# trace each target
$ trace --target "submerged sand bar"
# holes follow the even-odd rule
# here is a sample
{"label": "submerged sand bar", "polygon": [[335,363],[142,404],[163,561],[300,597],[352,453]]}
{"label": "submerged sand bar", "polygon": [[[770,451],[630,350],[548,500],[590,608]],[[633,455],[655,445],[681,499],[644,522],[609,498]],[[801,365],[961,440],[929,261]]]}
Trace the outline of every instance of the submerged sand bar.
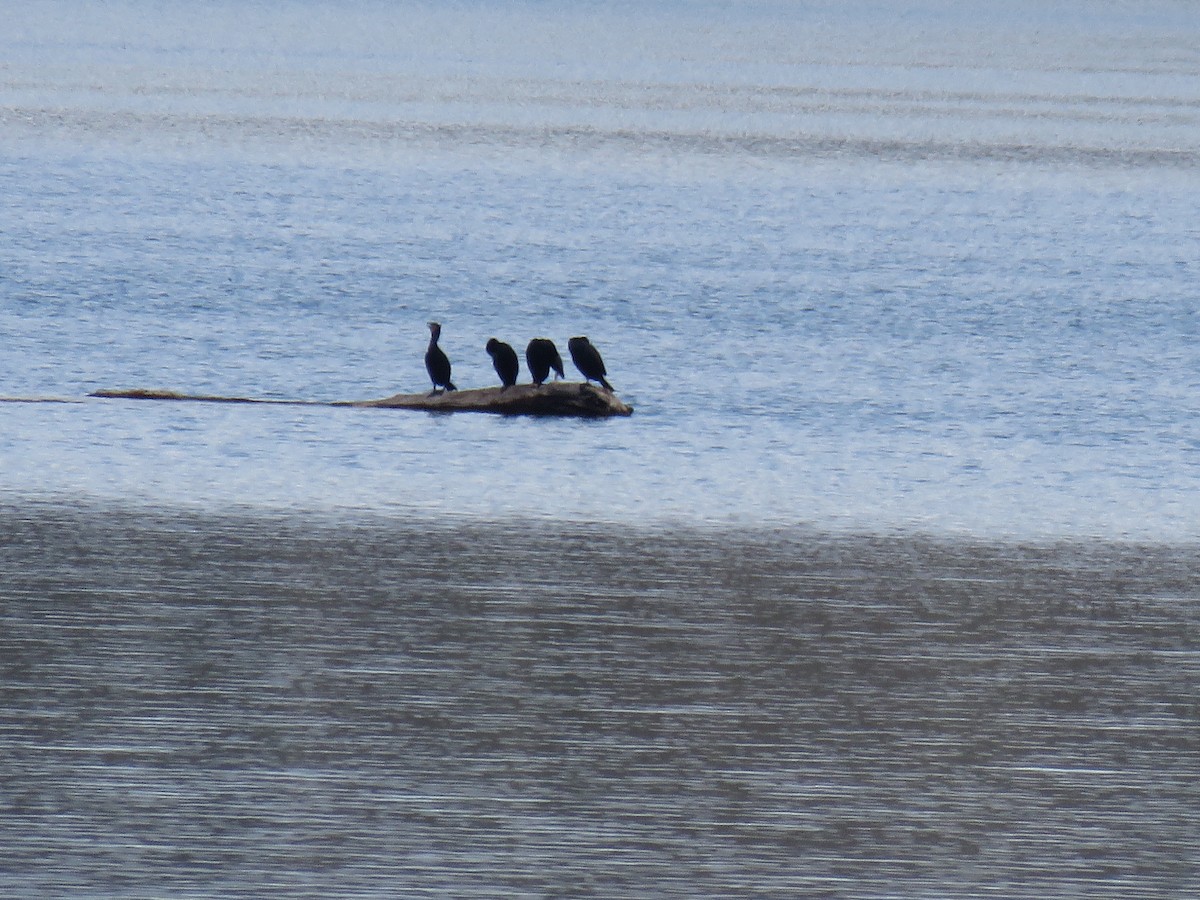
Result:
{"label": "submerged sand bar", "polygon": [[530,384],[505,388],[495,387],[438,393],[397,394],[383,399],[348,401],[316,401],[261,399],[228,396],[194,395],[162,390],[133,389],[129,390],[98,390],[88,396],[107,399],[163,400],[202,402],[337,406],[424,410],[434,412],[480,412],[507,415],[522,415],[586,417],[630,416],[634,410],[614,394],[586,383],[570,382],[557,382],[537,386]]}

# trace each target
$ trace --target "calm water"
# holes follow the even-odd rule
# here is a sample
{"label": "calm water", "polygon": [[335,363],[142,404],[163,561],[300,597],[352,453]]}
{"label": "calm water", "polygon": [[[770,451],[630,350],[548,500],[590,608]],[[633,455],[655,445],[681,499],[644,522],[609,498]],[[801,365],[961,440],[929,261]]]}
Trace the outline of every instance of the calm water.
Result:
{"label": "calm water", "polygon": [[[3,4],[0,67],[0,399],[0,444],[1,777],[0,880],[6,895],[699,894],[1177,896],[1196,892],[1197,604],[1200,593],[1200,263],[1200,26],[1189,4],[559,3],[212,3],[204,12],[166,2]],[[422,361],[428,320],[439,319],[460,387],[495,383],[484,342],[589,334],[634,417],[590,423],[307,407],[170,404],[87,399],[96,388],[152,388],[281,399],[360,400],[427,387]]]}
{"label": "calm water", "polygon": [[460,386],[494,384],[485,340],[590,334],[636,417],[597,427],[289,410],[155,409],[119,403],[2,407],[0,492],[18,496],[77,495],[168,504],[556,517],[587,521],[784,524],[985,534],[1195,539],[1200,532],[1200,363],[1195,212],[1200,185],[1200,43],[1190,10],[1174,2],[1123,7],[953,4],[530,4],[294,3],[280,11],[243,3],[219,4],[199,23],[184,4],[47,4],[9,9],[0,82],[0,195],[7,220],[0,258],[0,396],[79,398],[98,388],[145,388],[305,399],[359,399],[424,388],[425,321],[439,319]]}

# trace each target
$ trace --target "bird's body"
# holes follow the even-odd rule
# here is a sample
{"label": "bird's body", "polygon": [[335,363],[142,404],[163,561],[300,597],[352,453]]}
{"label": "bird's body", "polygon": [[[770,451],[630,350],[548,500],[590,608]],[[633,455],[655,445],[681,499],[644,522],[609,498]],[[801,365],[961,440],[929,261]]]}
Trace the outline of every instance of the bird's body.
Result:
{"label": "bird's body", "polygon": [[588,381],[596,380],[609,392],[614,390],[605,377],[607,373],[604,363],[599,353],[585,336],[572,337],[568,342],[568,349],[575,365]]}
{"label": "bird's body", "polygon": [[564,373],[562,359],[553,342],[546,338],[534,338],[528,344],[525,352],[527,365],[534,385],[541,385],[549,375],[551,368],[555,371],[557,379],[564,377]]}
{"label": "bird's body", "polygon": [[450,391],[458,390],[451,380],[451,364],[446,354],[438,345],[441,329],[440,323],[430,321],[429,326],[431,334],[430,341],[425,356],[425,364],[435,392],[440,388]]}
{"label": "bird's body", "polygon": [[491,357],[496,371],[501,380],[505,389],[515,384],[519,373],[519,361],[516,353],[511,346],[492,337],[486,344],[486,350]]}

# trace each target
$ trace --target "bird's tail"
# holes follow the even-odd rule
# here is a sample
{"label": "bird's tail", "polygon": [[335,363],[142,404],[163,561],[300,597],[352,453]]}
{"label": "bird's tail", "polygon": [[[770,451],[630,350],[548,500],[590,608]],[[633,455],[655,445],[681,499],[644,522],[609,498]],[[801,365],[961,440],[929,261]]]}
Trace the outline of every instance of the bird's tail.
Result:
{"label": "bird's tail", "polygon": [[614,390],[610,383],[602,376],[598,378],[600,383],[604,388],[610,392],[614,392]]}
{"label": "bird's tail", "polygon": [[450,391],[454,391],[458,390],[456,386],[451,382],[447,382],[444,390]]}

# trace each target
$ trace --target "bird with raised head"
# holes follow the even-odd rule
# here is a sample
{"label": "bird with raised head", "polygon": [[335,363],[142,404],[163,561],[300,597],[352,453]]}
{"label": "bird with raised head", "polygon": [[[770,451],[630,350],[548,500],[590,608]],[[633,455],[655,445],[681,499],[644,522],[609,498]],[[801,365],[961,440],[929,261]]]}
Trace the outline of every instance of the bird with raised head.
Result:
{"label": "bird with raised head", "polygon": [[585,336],[577,336],[568,340],[568,348],[573,361],[576,366],[588,381],[596,380],[607,390],[611,392],[614,390],[605,377],[607,372],[603,361],[598,351]]}
{"label": "bird with raised head", "polygon": [[486,343],[486,350],[492,359],[494,367],[503,385],[502,390],[515,384],[519,373],[519,361],[516,353],[510,345],[493,337]]}
{"label": "bird with raised head", "polygon": [[557,379],[564,377],[563,363],[560,355],[552,340],[545,338],[534,338],[528,344],[525,353],[527,365],[534,385],[542,385],[547,378],[551,369],[555,371]]}
{"label": "bird with raised head", "polygon": [[449,391],[458,390],[451,380],[451,364],[445,352],[439,347],[438,342],[441,332],[441,325],[436,322],[429,322],[428,326],[431,334],[428,348],[425,354],[425,364],[430,378],[434,386],[432,393],[437,393],[439,388]]}

